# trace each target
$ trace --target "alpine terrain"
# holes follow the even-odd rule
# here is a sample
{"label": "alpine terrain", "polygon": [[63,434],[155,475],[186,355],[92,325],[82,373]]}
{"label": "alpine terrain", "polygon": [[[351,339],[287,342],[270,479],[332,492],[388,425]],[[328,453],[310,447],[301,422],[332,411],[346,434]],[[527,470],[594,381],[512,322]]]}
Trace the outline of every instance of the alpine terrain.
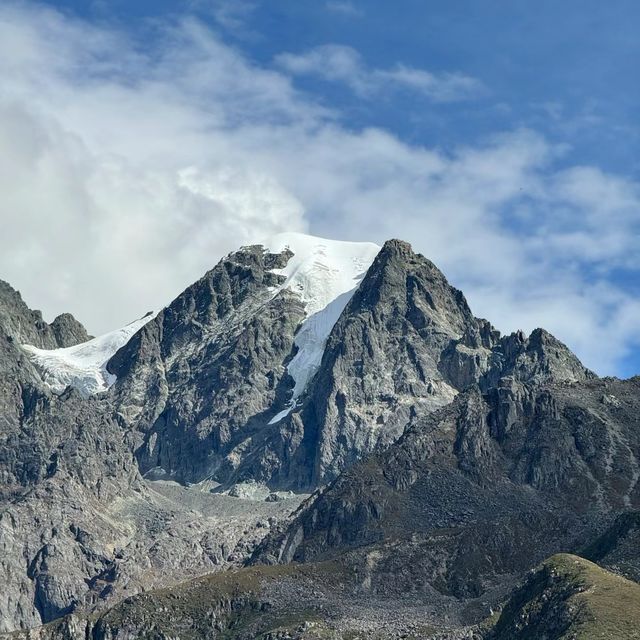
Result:
{"label": "alpine terrain", "polygon": [[543,329],[503,336],[486,320],[474,316],[465,299],[432,262],[398,239],[382,245],[333,241],[290,232],[229,254],[163,309],[150,311],[119,330],[94,338],[68,313],[47,324],[9,284],[0,281],[0,637],[81,640],[236,638],[382,639],[399,638],[502,640],[535,639],[640,638],[640,376],[626,380],[596,377],[564,344]]}

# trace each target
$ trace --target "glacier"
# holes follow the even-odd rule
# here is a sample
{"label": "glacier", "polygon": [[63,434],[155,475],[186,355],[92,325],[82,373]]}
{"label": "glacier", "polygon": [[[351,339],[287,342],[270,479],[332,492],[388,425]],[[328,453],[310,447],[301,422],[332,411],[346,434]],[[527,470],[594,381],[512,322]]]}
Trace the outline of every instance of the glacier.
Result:
{"label": "glacier", "polygon": [[293,253],[286,266],[272,271],[286,278],[282,284],[274,290],[274,295],[285,289],[297,294],[305,306],[305,318],[297,332],[295,340],[297,352],[286,368],[294,381],[294,388],[287,407],[279,412],[271,419],[270,424],[274,424],[290,413],[320,366],[327,339],[333,327],[382,247],[374,243],[339,241],[326,239],[299,233],[283,233],[275,236],[262,244],[270,253],[279,253],[289,248]]}
{"label": "glacier", "polygon": [[55,393],[60,394],[69,386],[76,388],[84,397],[105,391],[116,381],[116,376],[107,371],[106,366],[111,357],[143,326],[155,317],[156,313],[149,313],[119,329],[102,335],[80,344],[69,347],[50,350],[42,349],[26,344],[21,345],[38,369],[44,382]]}

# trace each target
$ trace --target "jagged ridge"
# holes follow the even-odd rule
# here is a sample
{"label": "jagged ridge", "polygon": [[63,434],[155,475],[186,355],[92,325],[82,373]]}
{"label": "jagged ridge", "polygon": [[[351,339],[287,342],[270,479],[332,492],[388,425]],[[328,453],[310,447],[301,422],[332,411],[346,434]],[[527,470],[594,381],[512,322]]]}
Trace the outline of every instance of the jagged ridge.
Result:
{"label": "jagged ridge", "polygon": [[[232,550],[225,546],[231,520],[214,521],[215,511],[234,498],[186,488],[192,482],[219,491],[247,479],[267,483],[273,489],[309,490],[330,482],[328,489],[301,508],[293,522],[266,540],[255,557],[271,562],[336,558],[357,578],[351,596],[370,612],[410,591],[420,604],[441,603],[427,615],[442,622],[445,610],[459,624],[481,618],[483,602],[499,601],[516,576],[557,548],[579,548],[608,525],[610,516],[638,506],[638,382],[599,381],[565,346],[543,330],[503,337],[485,320],[474,318],[463,296],[432,263],[397,239],[384,245],[365,273],[362,261],[335,297],[314,313],[286,267],[305,262],[289,248],[246,247],[228,256],[135,333],[104,366],[116,382],[103,393],[84,398],[71,388],[55,396],[18,344],[25,342],[47,349],[61,347],[61,335],[79,333],[70,320],[61,320],[56,334],[9,291],[1,310],[5,319],[0,396],[7,414],[0,471],[6,481],[0,567],[9,586],[0,602],[4,628],[49,620],[75,608],[96,607],[141,588],[242,561],[276,521],[266,515],[258,521],[242,517]],[[310,342],[299,339],[312,317],[336,303],[319,333],[307,382],[296,389],[295,361]],[[143,482],[140,473],[167,481],[162,486]],[[181,501],[208,513],[187,515]],[[258,503],[265,514],[284,514],[265,503]],[[459,599],[479,609],[462,612]],[[166,497],[182,490],[179,500]]]}

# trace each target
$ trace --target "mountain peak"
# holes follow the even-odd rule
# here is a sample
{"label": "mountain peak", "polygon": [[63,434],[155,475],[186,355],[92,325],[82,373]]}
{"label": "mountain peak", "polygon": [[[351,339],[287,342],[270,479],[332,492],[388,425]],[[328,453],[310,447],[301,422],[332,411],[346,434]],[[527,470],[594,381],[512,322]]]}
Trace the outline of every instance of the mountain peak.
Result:
{"label": "mountain peak", "polygon": [[413,255],[414,252],[410,243],[399,239],[389,239],[383,244],[382,251],[384,253],[389,253],[403,255]]}
{"label": "mountain peak", "polygon": [[287,368],[295,383],[293,393],[287,407],[275,416],[272,423],[282,419],[294,406],[319,368],[328,336],[380,250],[379,246],[373,243],[331,240],[298,233],[282,233],[265,243],[271,252],[291,251],[292,255],[284,268],[272,270],[285,279],[279,290],[290,290],[304,303],[305,317],[296,335],[295,344],[297,351]]}
{"label": "mountain peak", "polygon": [[289,250],[292,254],[285,267],[274,271],[286,278],[281,288],[288,289],[299,295],[305,305],[306,315],[311,315],[323,309],[342,295],[355,289],[380,250],[379,246],[373,243],[331,240],[299,233],[282,233],[270,239],[264,246],[274,254]]}
{"label": "mountain peak", "polygon": [[87,332],[84,326],[70,313],[62,313],[56,317],[50,325],[57,342],[60,347],[70,347],[87,341],[93,338]]}
{"label": "mountain peak", "polygon": [[52,349],[74,345],[84,341],[89,338],[84,326],[69,313],[60,314],[50,325],[45,321],[40,311],[30,309],[23,299],[21,293],[4,280],[0,280],[0,331],[14,339],[19,343],[30,343],[44,349]]}

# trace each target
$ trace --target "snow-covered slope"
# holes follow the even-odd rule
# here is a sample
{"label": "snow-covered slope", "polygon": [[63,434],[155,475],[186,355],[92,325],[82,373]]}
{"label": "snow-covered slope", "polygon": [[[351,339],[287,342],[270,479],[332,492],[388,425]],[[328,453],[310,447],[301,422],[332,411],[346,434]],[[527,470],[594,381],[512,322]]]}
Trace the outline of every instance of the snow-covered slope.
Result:
{"label": "snow-covered slope", "polygon": [[270,423],[275,423],[289,413],[319,367],[329,334],[371,264],[380,250],[379,246],[373,243],[351,242],[329,240],[298,233],[285,233],[275,236],[263,245],[275,254],[288,248],[294,253],[285,268],[273,271],[287,278],[278,290],[287,289],[297,293],[304,303],[307,316],[297,334],[295,341],[298,351],[287,367],[295,382],[293,393],[289,406],[275,416]]}
{"label": "snow-covered slope", "polygon": [[106,365],[110,358],[143,326],[153,318],[155,314],[149,313],[143,317],[119,329],[75,346],[51,350],[40,349],[30,345],[22,345],[39,369],[45,383],[56,393],[61,393],[69,386],[73,386],[86,396],[104,391],[114,383],[117,378],[106,370]]}
{"label": "snow-covered slope", "polygon": [[[297,353],[288,365],[288,371],[295,383],[290,403],[271,422],[276,422],[289,413],[319,367],[328,335],[380,249],[377,244],[329,240],[298,233],[284,233],[273,237],[262,245],[271,252],[278,253],[288,248],[294,253],[284,268],[273,271],[286,277],[285,282],[272,293],[276,294],[284,288],[297,294],[305,305],[306,317],[295,338]],[[46,351],[30,345],[22,345],[39,369],[46,384],[56,393],[62,393],[70,384],[86,396],[107,390],[115,381],[115,377],[106,370],[106,364],[119,348],[126,344],[135,332],[155,316],[150,314],[122,328],[76,346]]]}

